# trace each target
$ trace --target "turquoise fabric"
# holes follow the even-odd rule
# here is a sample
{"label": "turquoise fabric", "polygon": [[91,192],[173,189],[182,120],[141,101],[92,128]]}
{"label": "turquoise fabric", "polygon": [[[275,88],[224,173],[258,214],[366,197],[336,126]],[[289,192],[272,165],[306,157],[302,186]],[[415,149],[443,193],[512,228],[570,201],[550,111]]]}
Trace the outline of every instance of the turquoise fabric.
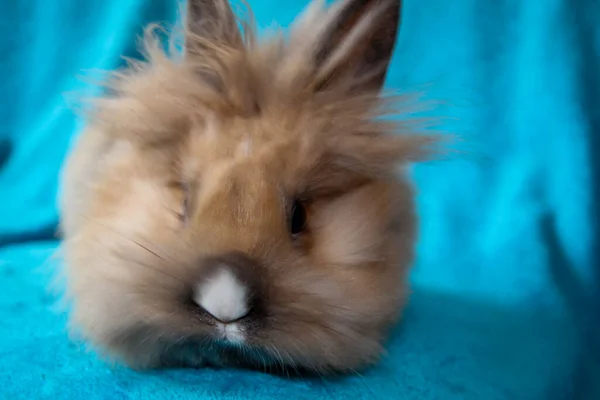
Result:
{"label": "turquoise fabric", "polygon": [[[178,370],[138,373],[122,367],[110,367],[70,341],[65,331],[65,317],[53,309],[54,297],[47,292],[48,270],[54,268],[57,173],[71,140],[84,124],[70,109],[64,94],[89,90],[76,77],[86,71],[118,66],[120,54],[135,55],[134,38],[148,21],[173,21],[176,10],[175,0],[3,0],[1,16],[0,71],[0,269],[0,399],[256,399],[269,398],[312,399],[599,399],[600,355],[600,279],[597,199],[599,195],[600,75],[600,2],[593,0],[526,0],[405,0],[403,23],[387,86],[409,91],[426,89],[428,98],[439,102],[435,115],[451,117],[441,128],[463,135],[465,152],[454,158],[414,168],[422,233],[413,278],[414,291],[404,320],[388,345],[389,353],[380,365],[360,375],[331,382],[319,380],[290,380],[244,371]],[[305,4],[305,0],[250,0],[262,28],[275,21],[286,26]]]}

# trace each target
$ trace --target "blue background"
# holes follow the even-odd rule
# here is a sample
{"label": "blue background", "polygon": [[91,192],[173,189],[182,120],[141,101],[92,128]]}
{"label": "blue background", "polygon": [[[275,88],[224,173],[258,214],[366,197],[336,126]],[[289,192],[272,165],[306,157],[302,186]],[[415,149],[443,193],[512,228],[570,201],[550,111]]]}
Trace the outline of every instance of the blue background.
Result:
{"label": "blue background", "polygon": [[[47,291],[48,271],[56,262],[55,249],[57,174],[71,141],[84,124],[70,108],[70,99],[89,89],[78,77],[96,69],[109,69],[119,64],[121,54],[135,55],[135,39],[146,22],[175,20],[176,0],[2,0],[0,28],[0,294],[0,399],[247,399],[285,396],[289,399],[597,399],[600,352],[600,285],[598,219],[600,100],[600,1],[584,0],[406,0],[399,40],[387,86],[408,91],[427,89],[427,97],[439,102],[434,114],[450,118],[440,128],[461,134],[465,151],[457,157],[414,168],[422,230],[413,278],[415,291],[402,326],[397,329],[384,362],[364,374],[337,381],[290,381],[256,373],[233,371],[169,371],[138,373],[119,367],[112,368],[69,341],[64,327],[65,316],[53,310],[54,297]],[[306,3],[302,0],[250,0],[261,27],[289,24]]]}

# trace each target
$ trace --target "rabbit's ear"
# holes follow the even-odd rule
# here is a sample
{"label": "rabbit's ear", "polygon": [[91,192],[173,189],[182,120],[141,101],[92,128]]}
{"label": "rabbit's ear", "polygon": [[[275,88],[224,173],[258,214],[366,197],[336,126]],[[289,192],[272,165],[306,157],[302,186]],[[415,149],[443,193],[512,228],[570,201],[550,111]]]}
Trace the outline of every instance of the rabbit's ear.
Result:
{"label": "rabbit's ear", "polygon": [[186,23],[186,50],[193,54],[200,48],[204,48],[207,44],[214,45],[223,45],[233,47],[237,47],[242,45],[242,36],[236,18],[228,0],[187,0]]}
{"label": "rabbit's ear", "polygon": [[314,54],[317,70],[317,75],[316,79],[317,89],[330,87],[338,82],[342,82],[353,87],[348,89],[357,90],[378,91],[383,86],[390,60],[394,50],[398,28],[400,23],[401,5],[401,0],[337,0],[341,2],[333,5],[329,10],[329,16],[327,24],[317,43],[316,50]]}

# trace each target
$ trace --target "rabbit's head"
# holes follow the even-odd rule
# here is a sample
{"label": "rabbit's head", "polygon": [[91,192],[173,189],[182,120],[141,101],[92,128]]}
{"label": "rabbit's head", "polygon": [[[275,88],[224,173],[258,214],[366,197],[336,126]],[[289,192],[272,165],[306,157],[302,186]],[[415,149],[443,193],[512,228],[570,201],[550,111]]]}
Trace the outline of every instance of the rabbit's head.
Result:
{"label": "rabbit's head", "polygon": [[322,373],[355,369],[378,359],[388,327],[397,319],[406,296],[406,272],[412,259],[415,229],[411,189],[395,168],[423,156],[427,139],[402,131],[402,124],[386,116],[394,112],[393,104],[380,94],[395,41],[400,11],[400,0],[342,0],[325,9],[322,1],[314,1],[285,38],[277,33],[259,41],[250,24],[239,23],[226,0],[191,0],[188,9],[183,56],[167,57],[156,42],[147,41],[148,63],[138,63],[119,75],[111,94],[98,101],[89,125],[68,162],[64,176],[63,221],[68,292],[73,305],[72,323],[89,341],[134,367],[150,367],[180,363],[301,368]]}

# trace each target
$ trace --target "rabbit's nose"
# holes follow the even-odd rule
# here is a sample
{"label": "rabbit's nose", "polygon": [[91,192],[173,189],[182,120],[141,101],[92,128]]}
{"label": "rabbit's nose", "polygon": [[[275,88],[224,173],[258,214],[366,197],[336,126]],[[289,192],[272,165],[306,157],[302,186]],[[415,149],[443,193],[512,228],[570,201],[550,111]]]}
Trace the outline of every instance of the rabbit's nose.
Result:
{"label": "rabbit's nose", "polygon": [[206,260],[201,279],[194,288],[193,299],[196,304],[217,320],[223,323],[229,323],[240,320],[248,315],[252,309],[257,293],[255,285],[256,264],[246,256],[240,253],[233,253]]}
{"label": "rabbit's nose", "polygon": [[204,280],[196,286],[194,293],[194,300],[199,306],[216,319],[221,322],[226,323],[232,322],[240,319],[247,315],[250,309],[248,295],[248,289],[234,274],[226,265],[222,265],[219,269],[213,276]]}

